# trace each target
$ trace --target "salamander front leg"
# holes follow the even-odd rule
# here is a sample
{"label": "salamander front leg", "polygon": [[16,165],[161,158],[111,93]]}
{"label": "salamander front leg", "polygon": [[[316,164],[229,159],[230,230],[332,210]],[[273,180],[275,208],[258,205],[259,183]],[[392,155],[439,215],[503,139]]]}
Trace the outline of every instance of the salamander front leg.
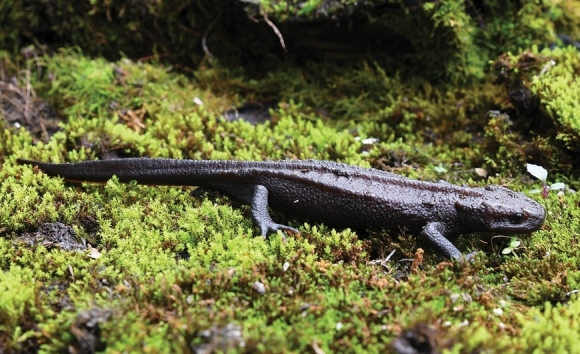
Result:
{"label": "salamander front leg", "polygon": [[[301,234],[297,229],[284,225],[276,223],[270,217],[268,210],[268,191],[266,187],[262,185],[256,185],[254,191],[251,206],[252,217],[254,221],[260,229],[262,235],[265,239],[268,233],[274,233],[280,230],[285,230],[294,234]],[[285,237],[283,234],[283,238],[285,241]]]}
{"label": "salamander front leg", "polygon": [[[429,222],[425,227],[420,234],[421,238],[426,241],[440,253],[451,259],[461,259],[463,256],[461,252],[447,239],[445,235],[448,233],[447,229],[443,223],[437,222]],[[470,258],[471,254],[467,256]]]}

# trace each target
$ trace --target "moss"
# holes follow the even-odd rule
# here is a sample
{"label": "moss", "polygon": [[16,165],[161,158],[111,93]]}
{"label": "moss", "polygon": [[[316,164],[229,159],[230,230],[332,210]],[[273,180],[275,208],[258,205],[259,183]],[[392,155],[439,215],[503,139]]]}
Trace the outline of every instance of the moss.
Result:
{"label": "moss", "polygon": [[[2,272],[0,282],[2,289],[2,296],[0,310],[2,321],[0,328],[2,347],[6,350],[12,350],[17,351],[26,348],[34,350],[35,346],[30,339],[34,339],[34,328],[39,320],[41,321],[43,316],[38,313],[43,310],[35,306],[35,302],[38,292],[38,284],[31,269],[18,267],[13,267],[10,272]],[[3,240],[2,248],[7,248],[8,241]]]}
{"label": "moss", "polygon": [[[32,122],[0,118],[0,288],[12,290],[0,292],[0,349],[17,352],[107,351],[192,352],[196,351],[269,352],[385,352],[416,339],[436,350],[458,353],[478,350],[510,352],[541,350],[564,351],[575,345],[577,301],[565,295],[578,287],[578,194],[550,192],[543,201],[549,215],[543,228],[528,237],[519,234],[523,248],[501,256],[501,245],[486,235],[466,235],[456,242],[461,250],[481,249],[486,251],[469,264],[446,262],[410,234],[340,229],[276,214],[274,218],[300,229],[301,235],[283,241],[281,233],[262,240],[251,220],[248,208],[214,192],[202,194],[191,187],[163,187],[122,184],[115,178],[102,185],[66,183],[14,162],[19,156],[54,162],[87,160],[112,156],[139,156],[202,159],[327,159],[380,168],[423,180],[442,180],[469,185],[499,184],[524,192],[539,185],[524,175],[526,161],[540,163],[549,169],[551,179],[578,188],[578,165],[574,158],[577,136],[572,98],[561,87],[574,87],[577,60],[571,49],[538,50],[532,45],[551,42],[555,31],[570,29],[572,36],[578,22],[570,2],[451,2],[353,2],[347,1],[261,2],[261,13],[252,3],[219,15],[219,5],[198,1],[196,10],[174,8],[171,2],[142,2],[132,7],[124,3],[92,2],[92,11],[66,3],[33,3],[31,12],[10,18],[21,25],[44,29],[64,42],[81,44],[83,49],[64,47],[47,56],[29,46],[25,54],[3,53],[2,81],[12,77],[15,88],[31,88],[36,95],[19,97],[24,107],[35,98],[50,105],[61,125],[43,137],[31,130]],[[229,29],[265,14],[277,24],[291,47],[294,38],[318,38],[324,26],[352,19],[352,31],[334,32],[359,41],[393,40],[408,52],[390,55],[354,50],[359,56],[341,60],[319,62],[303,54],[279,56],[280,44],[267,23],[250,26],[240,45],[261,46],[257,52],[244,52],[225,39]],[[83,253],[18,242],[23,234],[35,232],[41,224],[57,221],[69,226],[93,248]],[[270,121],[258,125],[223,120],[222,113],[247,102],[273,102]],[[133,60],[151,49],[141,45],[144,26],[168,36],[168,42],[155,42],[159,53],[169,52],[167,61]],[[207,43],[219,61],[204,62],[199,39],[217,17]],[[198,31],[191,37],[158,19],[169,14],[168,20]],[[56,11],[47,15],[48,27],[34,16],[43,5]],[[116,55],[121,47],[131,59],[110,60],[96,54]],[[203,63],[187,72],[177,58]],[[108,45],[88,48],[86,43],[105,38]],[[40,37],[31,31],[4,40]],[[253,74],[244,60],[265,70]],[[101,26],[108,12],[114,25]],[[485,72],[487,62],[494,59],[491,72]],[[256,43],[261,32],[272,36]],[[290,29],[304,29],[292,38]]]}
{"label": "moss", "polygon": [[[557,166],[568,173],[573,163],[570,158],[554,147],[564,147],[571,152],[575,151],[579,138],[580,127],[575,111],[578,86],[575,79],[579,62],[576,47],[570,46],[566,48],[545,49],[540,54],[536,47],[517,55],[506,54],[497,59],[494,63],[499,81],[504,82],[511,102],[515,110],[513,114],[519,125],[531,129],[547,131],[542,138],[536,138],[534,145],[540,144],[542,153],[538,154],[537,159],[547,166]],[[531,150],[529,145],[526,150]]]}
{"label": "moss", "polygon": [[[136,59],[160,58],[189,68],[206,64],[216,58],[223,64],[237,71],[242,67],[253,76],[262,76],[266,71],[283,69],[286,57],[301,60],[322,59],[357,61],[363,58],[379,61],[382,65],[411,75],[419,70],[432,81],[461,81],[482,79],[485,59],[507,51],[516,51],[537,44],[555,41],[557,28],[574,35],[574,5],[569,1],[529,1],[514,2],[488,1],[484,2],[376,0],[371,1],[333,0],[288,1],[266,0],[255,2],[239,1],[221,2],[202,0],[187,4],[174,1],[149,1],[127,2],[96,1],[72,5],[65,1],[46,2],[35,0],[23,5],[19,2],[7,2],[1,8],[8,31],[0,37],[0,44],[17,52],[31,44],[55,47],[77,45],[85,52],[117,59],[123,55]],[[244,36],[240,35],[239,28],[244,28]]]}
{"label": "moss", "polygon": [[531,90],[533,94],[538,96],[542,106],[557,125],[559,133],[557,134],[556,138],[563,141],[568,148],[575,150],[580,138],[580,122],[575,111],[576,105],[576,98],[580,89],[576,79],[580,66],[576,50],[572,46],[565,49],[556,48],[552,51],[544,52],[550,61],[545,64],[545,73],[541,71],[533,77],[531,85]]}
{"label": "moss", "polygon": [[579,301],[575,296],[567,306],[560,305],[554,306],[547,302],[543,310],[536,310],[532,311],[525,316],[520,316],[522,324],[522,338],[526,340],[518,340],[518,345],[523,351],[532,352],[567,352],[575,350],[578,344],[578,339],[576,333],[578,332],[577,323]]}
{"label": "moss", "polygon": [[[110,63],[85,57],[77,51],[64,51],[56,57],[45,57],[43,71],[52,73],[52,79],[40,78],[34,87],[51,102],[56,102],[66,120],[47,144],[32,145],[27,130],[4,130],[6,154],[1,189],[1,222],[6,248],[1,263],[6,271],[13,265],[35,271],[34,280],[43,285],[35,292],[22,295],[41,331],[29,322],[15,317],[16,297],[6,315],[23,330],[3,339],[6,346],[22,347],[17,338],[30,338],[32,345],[45,351],[106,346],[110,350],[147,347],[154,351],[185,351],[207,345],[251,351],[290,348],[300,351],[316,346],[328,351],[379,351],[389,347],[393,338],[428,312],[433,316],[423,320],[438,328],[451,349],[457,344],[452,338],[461,331],[462,320],[475,324],[468,331],[497,334],[500,317],[484,326],[477,325],[505,300],[520,291],[517,283],[508,291],[492,283],[482,293],[479,272],[488,273],[479,262],[477,266],[443,264],[434,268],[437,258],[430,255],[424,269],[410,270],[394,263],[383,269],[367,264],[372,254],[386,255],[394,246],[409,255],[417,245],[413,238],[384,239],[385,233],[374,233],[369,241],[360,241],[357,233],[289,220],[304,233],[284,243],[276,234],[266,242],[257,237],[246,207],[241,208],[222,197],[207,195],[201,200],[190,195],[187,188],[154,187],[119,183],[115,178],[104,185],[71,186],[25,167],[12,165],[17,154],[50,161],[90,159],[116,149],[124,154],[197,158],[320,158],[341,160],[357,164],[379,163],[381,155],[402,154],[385,164],[415,177],[438,178],[434,165],[451,165],[458,156],[470,156],[477,163],[476,154],[460,145],[454,150],[420,136],[407,135],[432,123],[425,117],[435,106],[421,99],[393,98],[387,108],[378,107],[381,119],[335,124],[321,119],[311,108],[288,100],[272,111],[273,121],[256,127],[242,121],[226,124],[218,115],[229,105],[185,78],[159,67],[125,61]],[[31,230],[46,221],[58,221],[71,225],[99,251],[93,259],[61,251],[8,243],[24,230]],[[122,106],[134,110],[146,107],[143,130],[137,132],[118,116]],[[555,287],[550,286],[532,298],[519,300],[532,305],[554,298]],[[89,72],[84,77],[88,89],[81,88],[66,68],[71,66]],[[515,260],[503,266],[503,272],[515,276],[520,268]],[[382,137],[380,142],[367,146],[354,137]],[[453,99],[434,90],[424,97],[435,97],[437,102]],[[517,332],[516,320],[511,314],[503,321]],[[453,134],[462,144],[471,144],[463,134]],[[102,72],[123,71],[122,80]],[[400,122],[396,130],[385,123],[393,118]],[[458,114],[456,108],[444,108],[448,115]],[[39,318],[34,314],[39,305],[45,310]],[[447,172],[451,178],[461,180],[461,174]],[[392,80],[383,73],[376,82]],[[355,75],[350,73],[336,79],[348,80]],[[480,99],[472,91],[474,108]],[[532,279],[529,273],[519,273],[521,278]],[[505,338],[489,347],[505,345]],[[113,100],[118,106],[104,110]],[[380,71],[367,66],[368,74]],[[204,105],[192,103],[197,96]],[[467,238],[460,247],[470,247]],[[437,131],[440,135],[454,124]],[[148,89],[137,89],[146,81]],[[481,343],[474,339],[465,344]]]}

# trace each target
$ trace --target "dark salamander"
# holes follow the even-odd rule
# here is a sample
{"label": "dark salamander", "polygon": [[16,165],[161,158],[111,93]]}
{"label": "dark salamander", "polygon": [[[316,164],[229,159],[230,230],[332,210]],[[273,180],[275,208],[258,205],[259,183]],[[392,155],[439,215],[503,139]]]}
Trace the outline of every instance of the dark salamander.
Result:
{"label": "dark salamander", "polygon": [[313,160],[260,162],[250,161],[192,160],[129,158],[64,164],[54,164],[24,160],[17,160],[22,164],[35,165],[50,176],[59,176],[72,181],[105,182],[115,175],[123,182],[136,181],[143,184],[160,185],[180,185],[199,186],[223,192],[232,197],[251,206],[252,216],[264,237],[269,233],[281,230],[298,233],[297,229],[275,223],[269,215],[268,206],[286,213],[331,224],[362,228],[386,229],[395,232],[402,230],[419,236],[448,258],[459,258],[463,255],[450,240],[463,233],[476,232],[496,232],[504,234],[528,233],[539,229],[545,220],[545,210],[541,205],[524,195],[499,186],[492,185],[482,188],[462,187],[443,182],[432,183],[413,180],[380,170],[362,168],[340,163]]}

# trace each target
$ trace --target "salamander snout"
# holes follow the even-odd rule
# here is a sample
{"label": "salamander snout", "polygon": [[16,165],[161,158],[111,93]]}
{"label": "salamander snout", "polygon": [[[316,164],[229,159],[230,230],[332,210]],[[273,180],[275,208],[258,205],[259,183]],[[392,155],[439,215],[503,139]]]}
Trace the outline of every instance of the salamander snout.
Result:
{"label": "salamander snout", "polygon": [[[530,199],[531,204],[523,209],[527,217],[527,223],[529,227],[533,229],[533,231],[540,229],[544,222],[546,214],[544,207],[538,203]],[[526,222],[526,220],[523,221]]]}
{"label": "salamander snout", "polygon": [[545,219],[546,212],[543,206],[531,199],[521,194],[508,203],[502,202],[500,203],[487,201],[482,203],[485,209],[485,214],[488,218],[490,231],[502,232],[507,234],[528,233],[540,229]]}

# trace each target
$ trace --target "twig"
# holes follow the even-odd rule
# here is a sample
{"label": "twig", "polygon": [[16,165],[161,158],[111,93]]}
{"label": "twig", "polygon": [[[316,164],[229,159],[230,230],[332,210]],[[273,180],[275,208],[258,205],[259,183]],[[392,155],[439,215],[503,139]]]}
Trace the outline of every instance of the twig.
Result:
{"label": "twig", "polygon": [[[25,109],[24,116],[26,121],[30,124],[32,124],[32,123],[29,116],[29,108],[32,89],[31,82],[30,84],[31,80],[30,64],[28,60],[27,61],[27,65],[28,67],[25,73],[26,75],[26,92],[25,105]],[[73,277],[74,279],[74,274]]]}
{"label": "twig", "polygon": [[207,38],[209,34],[217,22],[220,18],[221,18],[222,14],[221,11],[217,16],[210,24],[203,35],[201,43],[204,52],[210,61],[213,60],[214,57],[207,46]]}
{"label": "twig", "polygon": [[26,107],[19,101],[15,99],[5,96],[1,98],[3,99],[10,103],[15,107],[22,109],[26,109]]}
{"label": "twig", "polygon": [[142,57],[137,60],[137,61],[142,62],[150,60],[157,60],[164,57],[169,57],[170,54],[168,53],[163,53],[159,54],[153,54]]}
{"label": "twig", "polygon": [[282,34],[281,33],[272,21],[271,22],[267,16],[266,12],[262,11],[262,9],[260,9],[260,11],[262,14],[264,21],[272,28],[274,32],[279,38],[280,43],[285,53],[286,51],[287,53],[287,48],[286,48],[284,39]]}
{"label": "twig", "polygon": [[4,82],[6,81],[5,76],[6,75],[5,68],[5,60],[7,60],[7,59],[3,57],[0,61],[0,82]]}
{"label": "twig", "polygon": [[396,250],[397,249],[393,249],[393,251],[383,260],[384,259],[379,259],[368,262],[367,264],[372,265],[380,265],[386,268],[388,268],[388,267],[387,263],[389,262],[391,258],[394,254]]}
{"label": "twig", "polygon": [[[19,88],[12,84],[7,84],[0,82],[0,92],[4,86],[8,89],[7,90],[16,92],[22,99],[22,100],[26,102],[26,97],[25,95]],[[11,97],[4,95],[2,98],[10,103],[15,107],[26,110],[26,106],[19,101],[19,100],[11,98]]]}

